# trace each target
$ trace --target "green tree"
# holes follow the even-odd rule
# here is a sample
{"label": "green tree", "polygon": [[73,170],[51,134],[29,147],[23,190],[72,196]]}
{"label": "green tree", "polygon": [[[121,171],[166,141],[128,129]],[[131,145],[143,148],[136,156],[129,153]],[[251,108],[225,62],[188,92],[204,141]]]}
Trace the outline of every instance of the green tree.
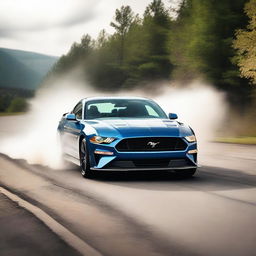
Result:
{"label": "green tree", "polygon": [[249,23],[245,29],[240,29],[236,31],[236,38],[233,42],[233,46],[237,51],[237,55],[235,59],[239,67],[241,76],[251,80],[252,84],[256,84],[256,0],[250,0],[245,6],[244,10],[249,19]]}
{"label": "green tree", "polygon": [[105,30],[106,29],[104,29],[100,31],[97,39],[95,43],[96,48],[103,48],[106,44],[108,40],[109,36]]}
{"label": "green tree", "polygon": [[184,0],[181,4],[181,8],[178,13],[178,18],[173,24],[171,31],[170,44],[170,60],[175,65],[175,69],[172,75],[176,78],[183,80],[189,80],[202,77],[209,82],[218,88],[227,92],[230,101],[235,105],[245,104],[248,100],[250,89],[246,80],[239,77],[239,72],[237,67],[232,61],[235,52],[232,46],[232,42],[234,35],[234,31],[239,27],[244,27],[246,23],[246,18],[242,10],[246,0],[238,0],[234,1],[226,0],[221,0],[217,5],[215,0],[207,0],[203,1],[197,0]]}
{"label": "green tree", "polygon": [[164,4],[161,0],[153,0],[145,9],[143,22],[144,46],[147,50],[147,57],[146,62],[142,63],[139,69],[141,72],[142,76],[151,76],[150,78],[156,79],[169,78],[171,70],[171,64],[169,58],[169,48],[168,50],[169,33],[171,24],[171,20],[170,15]]}
{"label": "green tree", "polygon": [[116,32],[117,39],[121,40],[120,41],[120,48],[119,46],[120,52],[119,50],[120,58],[120,65],[123,65],[124,56],[125,44],[125,38],[129,30],[134,18],[134,14],[130,6],[123,6],[119,9],[116,9],[115,16],[115,22],[111,22],[110,25],[115,28]]}
{"label": "green tree", "polygon": [[52,73],[63,73],[74,68],[75,67],[79,65],[83,66],[85,62],[88,57],[92,52],[93,51],[95,42],[92,39],[90,35],[86,34],[81,39],[80,43],[74,42],[71,47],[69,51],[66,55],[62,55],[58,61],[54,66],[52,71],[54,72]]}
{"label": "green tree", "polygon": [[93,52],[88,59],[85,68],[87,76],[92,85],[99,89],[104,90],[116,90],[120,89],[126,78],[126,74],[123,65],[120,65],[120,38],[115,35],[110,36],[106,38],[102,41],[102,35],[100,34],[96,43],[95,42],[96,47]]}
{"label": "green tree", "polygon": [[[244,10],[246,15],[248,18],[248,23],[245,29],[240,29],[236,31],[236,37],[233,42],[233,46],[236,50],[237,55],[234,58],[235,63],[239,66],[240,74],[241,77],[244,77],[249,80],[251,84],[256,85],[256,0],[250,0],[245,6]],[[250,104],[246,110],[245,120],[243,120],[244,126],[240,133],[245,134],[256,135],[256,118],[255,120],[256,112],[256,88],[251,86],[252,90],[249,100]]]}

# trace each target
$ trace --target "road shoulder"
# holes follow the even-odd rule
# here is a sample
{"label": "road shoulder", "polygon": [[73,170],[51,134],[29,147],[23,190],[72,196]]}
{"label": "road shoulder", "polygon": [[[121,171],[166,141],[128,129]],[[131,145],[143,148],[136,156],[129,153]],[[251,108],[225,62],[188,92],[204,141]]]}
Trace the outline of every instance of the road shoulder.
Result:
{"label": "road shoulder", "polygon": [[79,256],[80,254],[75,250],[69,246],[46,226],[46,225],[29,212],[10,199],[2,193],[0,193],[0,225],[1,229],[0,236],[0,246],[1,256],[15,256],[17,255],[22,256],[39,255],[55,256],[59,255],[66,256]]}

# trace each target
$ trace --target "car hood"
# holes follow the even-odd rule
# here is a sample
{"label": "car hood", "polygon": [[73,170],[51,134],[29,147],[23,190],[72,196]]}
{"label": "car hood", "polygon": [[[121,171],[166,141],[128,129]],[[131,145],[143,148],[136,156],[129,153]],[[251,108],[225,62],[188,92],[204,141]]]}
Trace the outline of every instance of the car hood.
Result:
{"label": "car hood", "polygon": [[92,127],[96,131],[94,133],[101,136],[112,137],[127,137],[150,136],[184,136],[191,135],[192,133],[191,129],[187,126],[174,120],[164,119],[106,119],[88,121],[84,124],[86,128],[86,123]]}

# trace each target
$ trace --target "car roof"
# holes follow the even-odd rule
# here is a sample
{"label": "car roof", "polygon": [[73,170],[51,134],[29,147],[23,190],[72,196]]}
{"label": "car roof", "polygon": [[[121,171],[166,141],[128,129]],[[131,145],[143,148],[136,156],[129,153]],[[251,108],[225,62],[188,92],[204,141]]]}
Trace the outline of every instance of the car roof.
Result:
{"label": "car roof", "polygon": [[151,100],[151,99],[143,97],[139,97],[133,96],[129,97],[125,96],[99,96],[101,97],[97,96],[99,97],[88,97],[81,100],[85,102],[96,100],[103,100],[108,99],[112,100],[113,98],[113,100],[117,99],[118,101],[118,99],[123,100],[121,99],[128,100],[135,100],[133,99],[142,100]]}

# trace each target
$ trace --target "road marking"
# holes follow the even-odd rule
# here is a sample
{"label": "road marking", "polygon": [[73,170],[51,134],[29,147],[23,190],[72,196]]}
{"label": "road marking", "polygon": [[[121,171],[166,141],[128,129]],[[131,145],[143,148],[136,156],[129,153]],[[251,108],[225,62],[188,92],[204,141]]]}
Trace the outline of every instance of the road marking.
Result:
{"label": "road marking", "polygon": [[81,253],[82,255],[87,256],[102,256],[102,254],[95,249],[89,245],[58,222],[41,209],[26,201],[2,187],[0,187],[0,192],[16,203],[30,212],[43,222],[46,225],[55,233],[60,237],[69,245]]}

